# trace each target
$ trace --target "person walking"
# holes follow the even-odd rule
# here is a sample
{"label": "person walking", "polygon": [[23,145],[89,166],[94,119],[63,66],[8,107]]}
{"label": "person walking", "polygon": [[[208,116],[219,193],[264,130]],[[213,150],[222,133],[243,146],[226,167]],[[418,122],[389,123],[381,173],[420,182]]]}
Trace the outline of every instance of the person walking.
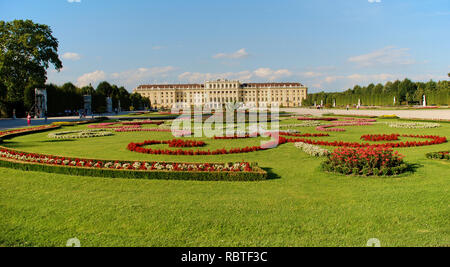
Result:
{"label": "person walking", "polygon": [[348,112],[349,108],[349,105],[347,104],[346,109]]}
{"label": "person walking", "polygon": [[27,122],[28,126],[31,126],[31,117],[30,113],[28,113],[27,118]]}

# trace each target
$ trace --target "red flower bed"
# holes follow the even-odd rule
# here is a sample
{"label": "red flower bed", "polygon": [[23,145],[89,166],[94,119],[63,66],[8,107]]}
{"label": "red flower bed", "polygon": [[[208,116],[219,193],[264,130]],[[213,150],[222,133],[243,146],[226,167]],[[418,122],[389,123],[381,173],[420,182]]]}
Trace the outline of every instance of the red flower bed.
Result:
{"label": "red flower bed", "polygon": [[327,171],[331,171],[349,175],[349,174],[370,176],[371,175],[396,175],[405,172],[408,167],[403,161],[403,156],[389,148],[369,146],[370,147],[357,148],[345,147],[336,149],[334,152],[329,155],[327,160],[323,164],[324,169]]}
{"label": "red flower bed", "polygon": [[389,148],[398,147],[417,147],[422,146],[435,145],[440,144],[448,142],[447,141],[446,137],[435,136],[429,135],[401,135],[402,137],[406,137],[426,139],[430,139],[432,140],[417,142],[419,141],[412,141],[393,143],[376,144],[362,143],[353,142],[335,141],[331,142],[327,141],[317,141],[309,139],[301,139],[297,142],[302,142],[315,145],[327,146],[344,147],[352,147],[356,148],[361,147],[370,147],[368,146]]}
{"label": "red flower bed", "polygon": [[361,139],[365,141],[395,141],[399,140],[399,138],[400,134],[391,134],[389,135],[385,134],[381,135],[375,134],[377,135],[365,135],[361,136]]}
{"label": "red flower bed", "polygon": [[298,117],[297,120],[304,121],[335,121],[339,119],[336,118],[319,118],[303,117]]}
{"label": "red flower bed", "polygon": [[[223,137],[214,136],[213,139],[218,140],[225,140],[242,139],[259,137],[262,136],[258,133],[254,133],[252,134],[246,134],[242,136],[237,135],[231,136],[221,136]],[[304,134],[300,134],[285,132],[278,132],[278,135],[283,136],[302,137],[321,137],[330,136],[327,134],[321,134],[323,133],[317,134],[312,134],[308,133]],[[275,133],[277,132],[269,132],[264,135],[270,137],[277,134]]]}
{"label": "red flower bed", "polygon": [[[267,136],[274,138],[275,140],[270,141],[263,144],[259,146],[253,146],[249,147],[225,149],[225,148],[213,150],[206,150],[208,151],[200,150],[181,150],[157,149],[143,148],[142,146],[148,145],[161,144],[170,144],[173,140],[165,141],[155,140],[145,141],[141,143],[132,143],[128,144],[127,149],[135,152],[149,154],[181,155],[210,155],[229,154],[233,154],[246,153],[264,150],[273,148],[279,145],[289,142],[294,143],[304,139],[295,138],[297,139],[288,139],[279,135],[293,136],[296,137],[317,137],[330,136],[327,134],[298,134],[286,133],[280,132],[278,136],[276,136],[276,133],[267,133]],[[204,142],[198,143],[201,145],[193,145],[192,147],[204,146],[206,144]]]}
{"label": "red flower bed", "polygon": [[136,121],[122,122],[123,125],[160,125],[164,123],[163,121],[150,121],[146,120],[148,121]]}
{"label": "red flower bed", "polygon": [[345,126],[365,126],[374,125],[370,122],[375,122],[376,120],[375,119],[355,118],[342,118],[346,121],[336,121],[329,125],[322,125],[317,127],[316,130],[320,131],[335,132],[342,132],[346,131],[345,129],[341,128],[336,128],[334,127]]}

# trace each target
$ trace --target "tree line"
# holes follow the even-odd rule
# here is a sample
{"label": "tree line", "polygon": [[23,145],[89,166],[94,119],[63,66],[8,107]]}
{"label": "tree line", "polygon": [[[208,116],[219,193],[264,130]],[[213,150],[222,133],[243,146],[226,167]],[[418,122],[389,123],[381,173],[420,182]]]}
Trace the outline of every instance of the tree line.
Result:
{"label": "tree line", "polygon": [[48,25],[34,23],[30,20],[15,20],[10,22],[0,21],[0,117],[11,117],[14,109],[16,116],[23,116],[32,110],[35,103],[35,88],[47,88],[48,115],[55,115],[62,114],[67,110],[76,111],[84,108],[84,95],[92,95],[92,111],[103,114],[107,109],[106,98],[111,96],[113,103],[113,109],[129,110],[134,108],[138,109],[151,106],[149,100],[138,94],[131,94],[124,88],[104,82],[100,83],[95,90],[91,85],[80,88],[70,83],[59,86],[52,84],[46,84],[47,78],[47,71],[52,64],[58,72],[63,66],[58,55],[58,41],[52,34],[52,29]]}
{"label": "tree line", "polygon": [[[450,82],[445,80],[437,82],[431,80],[427,82],[413,82],[409,79],[404,79],[403,81],[397,80],[393,82],[388,82],[384,84],[371,84],[364,86],[357,85],[343,92],[321,92],[313,94],[309,94],[302,104],[307,106],[320,105],[323,101],[323,105],[330,107],[336,103],[337,106],[357,105],[360,100],[361,105],[372,106],[417,105],[423,105],[423,96],[426,95],[426,103],[428,106],[435,105],[450,105]],[[394,105],[394,97],[396,101]]]}
{"label": "tree line", "polygon": [[66,83],[61,86],[50,84],[45,85],[48,101],[47,103],[48,115],[62,115],[66,110],[77,111],[84,108],[84,95],[92,95],[92,111],[96,113],[105,113],[107,110],[107,97],[111,97],[113,110],[125,110],[149,108],[150,106],[150,102],[148,98],[144,98],[139,94],[135,93],[131,94],[123,87],[119,87],[116,85],[112,85],[105,81],[100,83],[95,89],[90,85],[79,88],[71,83]]}

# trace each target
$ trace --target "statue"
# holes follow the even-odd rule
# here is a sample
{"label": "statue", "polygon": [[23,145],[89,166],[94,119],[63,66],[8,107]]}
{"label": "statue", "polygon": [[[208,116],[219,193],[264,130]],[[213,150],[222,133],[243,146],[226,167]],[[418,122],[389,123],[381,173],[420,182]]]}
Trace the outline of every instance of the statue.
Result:
{"label": "statue", "polygon": [[426,107],[427,106],[426,99],[426,95],[423,95],[423,107]]}

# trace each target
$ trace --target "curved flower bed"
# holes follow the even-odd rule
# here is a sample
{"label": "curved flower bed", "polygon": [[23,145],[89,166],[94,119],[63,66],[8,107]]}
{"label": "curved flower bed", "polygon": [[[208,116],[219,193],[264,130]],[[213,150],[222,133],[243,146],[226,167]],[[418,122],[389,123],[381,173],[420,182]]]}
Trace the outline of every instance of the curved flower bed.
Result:
{"label": "curved flower bed", "polygon": [[291,124],[281,125],[278,127],[283,128],[287,128],[304,127],[316,127],[321,125],[322,123],[319,121],[306,121],[300,124]]}
{"label": "curved flower bed", "polygon": [[345,129],[341,128],[336,128],[334,127],[347,126],[365,126],[374,125],[371,123],[376,121],[376,119],[360,118],[354,118],[351,117],[347,118],[342,118],[346,121],[337,121],[333,122],[333,124],[326,125],[322,125],[317,127],[316,130],[320,131],[333,132],[342,132],[346,131]]}
{"label": "curved flower bed", "polygon": [[54,133],[50,133],[48,136],[49,138],[60,139],[70,139],[89,138],[98,137],[111,136],[112,134],[113,133],[100,129],[91,130],[93,129],[89,130],[86,130],[68,131]]}
{"label": "curved flower bed", "polygon": [[[173,131],[170,129],[149,128],[133,128],[121,127],[123,128],[116,129],[115,132],[169,132],[169,133]],[[184,136],[188,136],[192,135],[192,132],[191,131],[183,130],[175,130],[174,133],[175,136],[179,137]]]}
{"label": "curved flower bed", "polygon": [[435,136],[429,135],[408,135],[404,134],[406,135],[401,135],[402,137],[406,137],[426,139],[432,139],[428,141],[423,141],[419,142],[415,141],[409,142],[411,141],[394,143],[374,144],[353,142],[335,141],[331,142],[327,141],[320,141],[308,139],[302,139],[297,142],[302,142],[315,145],[327,146],[344,147],[351,147],[355,148],[372,146],[373,147],[382,147],[386,148],[401,147],[414,147],[434,145],[445,143],[447,142],[446,137]]}
{"label": "curved flower bed", "polygon": [[335,118],[324,118],[320,117],[322,118],[305,117],[298,117],[297,120],[304,121],[336,121],[339,119]]}
{"label": "curved flower bed", "polygon": [[361,136],[361,139],[365,141],[395,141],[399,140],[399,134],[391,134],[389,135],[385,134],[381,135],[378,134],[374,135],[365,135]]}
{"label": "curved flower bed", "polygon": [[155,121],[145,120],[143,121],[131,121],[121,122],[123,126],[124,125],[159,125],[164,124],[164,121]]}
{"label": "curved flower bed", "polygon": [[328,156],[331,153],[326,149],[322,148],[318,146],[313,145],[301,142],[298,142],[294,144],[295,146],[296,147],[300,149],[307,154],[311,156],[318,157]]}
{"label": "curved flower bed", "polygon": [[435,128],[440,127],[440,125],[439,123],[435,123],[417,122],[413,122],[411,123],[389,123],[388,126],[392,128],[397,128],[416,129],[422,129]]}
{"label": "curved flower bed", "polygon": [[0,148],[0,166],[24,170],[41,171],[74,175],[123,178],[164,179],[190,180],[239,181],[247,181],[262,180],[267,178],[267,173],[256,165],[256,163],[250,164],[246,162],[234,163],[191,163],[159,162],[125,161],[88,159],[65,157],[23,152],[1,147]]}
{"label": "curved flower bed", "polygon": [[437,152],[427,153],[426,156],[429,159],[435,159],[450,160],[450,151],[440,151],[442,152]]}
{"label": "curved flower bed", "polygon": [[325,171],[341,173],[342,174],[349,175],[380,176],[397,175],[407,171],[408,165],[403,160],[403,156],[389,148],[368,146],[370,147],[357,148],[345,147],[336,149],[334,152],[329,155],[327,159],[322,165]]}
{"label": "curved flower bed", "polygon": [[[303,139],[296,138],[292,139],[288,139],[284,137],[280,136],[281,135],[297,137],[317,137],[330,136],[327,134],[294,134],[281,132],[277,135],[276,133],[267,133],[266,135],[275,139],[259,146],[253,146],[249,147],[225,149],[207,150],[187,150],[177,149],[179,150],[159,149],[143,148],[143,146],[157,144],[169,144],[170,140],[163,141],[159,140],[152,140],[146,141],[139,143],[128,143],[127,149],[134,152],[149,154],[154,154],[161,155],[159,154],[170,155],[211,155],[232,154],[247,153],[270,149],[282,144],[289,142],[293,143],[298,142]],[[205,146],[204,142],[201,146]],[[278,137],[278,141],[276,140]]]}

